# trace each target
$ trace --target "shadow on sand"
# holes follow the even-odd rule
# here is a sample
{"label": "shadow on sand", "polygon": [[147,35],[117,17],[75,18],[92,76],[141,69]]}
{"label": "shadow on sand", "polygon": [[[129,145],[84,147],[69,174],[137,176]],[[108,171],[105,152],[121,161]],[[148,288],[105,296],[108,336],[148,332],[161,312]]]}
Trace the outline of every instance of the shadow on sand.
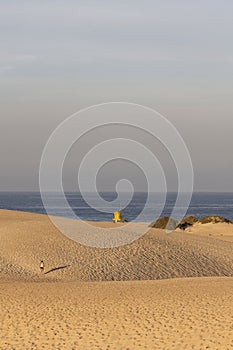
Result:
{"label": "shadow on sand", "polygon": [[66,268],[67,268],[71,265],[63,265],[65,266],[61,266],[53,268],[43,274],[47,274],[55,271],[58,270]]}

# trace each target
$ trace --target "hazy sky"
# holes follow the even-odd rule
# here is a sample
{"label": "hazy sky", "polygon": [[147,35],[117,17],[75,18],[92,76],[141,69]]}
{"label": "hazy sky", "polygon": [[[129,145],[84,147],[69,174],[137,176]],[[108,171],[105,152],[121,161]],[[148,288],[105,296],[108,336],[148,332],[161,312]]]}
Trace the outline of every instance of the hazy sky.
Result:
{"label": "hazy sky", "polygon": [[[153,107],[171,121],[182,135],[189,149],[193,162],[195,178],[195,190],[208,191],[233,191],[233,164],[232,157],[233,141],[232,137],[233,121],[233,0],[213,0],[181,1],[175,0],[115,1],[111,0],[101,1],[55,1],[0,1],[0,109],[1,135],[0,139],[1,165],[0,190],[38,190],[38,170],[41,154],[47,139],[56,126],[71,114],[83,107],[107,101],[129,101]],[[120,167],[119,176],[124,176],[121,167],[115,165],[102,176],[107,190],[113,186],[111,174],[115,174]],[[73,171],[72,162],[68,160],[66,172],[67,180]],[[167,162],[166,171],[169,178],[174,172]],[[69,158],[81,156],[78,147]],[[126,176],[135,174],[135,170],[130,171],[130,166]],[[175,180],[171,180],[171,189],[175,189]],[[84,141],[82,151],[87,146]],[[69,180],[72,189],[73,180]]]}

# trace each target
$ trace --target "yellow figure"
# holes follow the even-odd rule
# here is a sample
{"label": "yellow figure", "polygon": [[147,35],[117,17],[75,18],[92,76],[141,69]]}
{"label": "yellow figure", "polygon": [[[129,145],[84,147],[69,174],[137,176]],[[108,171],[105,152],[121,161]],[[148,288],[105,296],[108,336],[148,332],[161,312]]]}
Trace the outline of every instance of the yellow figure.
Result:
{"label": "yellow figure", "polygon": [[126,221],[126,219],[124,218],[122,218],[122,213],[119,211],[115,212],[113,214],[113,219],[112,219],[114,223],[117,223],[119,221]]}

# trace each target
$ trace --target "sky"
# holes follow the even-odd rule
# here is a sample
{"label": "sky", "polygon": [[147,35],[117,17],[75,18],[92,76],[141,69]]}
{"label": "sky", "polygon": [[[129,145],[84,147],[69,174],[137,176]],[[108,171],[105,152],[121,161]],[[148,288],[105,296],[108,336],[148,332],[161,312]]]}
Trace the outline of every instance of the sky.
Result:
{"label": "sky", "polygon": [[[1,135],[0,139],[1,163],[0,191],[37,191],[40,159],[47,140],[56,127],[69,116],[81,109],[99,103],[113,101],[124,101],[144,105],[155,109],[169,120],[177,129],[183,138],[190,152],[194,171],[194,191],[233,191],[232,133],[233,127],[233,23],[232,19],[233,5],[231,0],[208,0],[186,1],[182,0],[108,1],[51,0],[43,1],[0,1],[0,111]],[[130,177],[138,190],[144,190],[145,180],[134,167],[118,161],[101,170],[98,180],[101,190],[111,190],[120,178]],[[69,190],[76,189],[76,171],[82,155],[88,152],[89,141],[82,140],[81,146],[75,145],[70,152],[65,163],[64,176],[65,187]],[[177,180],[173,163],[154,139],[150,144],[164,166],[170,190],[176,190]],[[107,137],[114,137],[117,129],[93,134],[92,145]],[[129,136],[148,144],[148,138],[128,129]],[[118,129],[119,135],[126,134],[126,130]]]}

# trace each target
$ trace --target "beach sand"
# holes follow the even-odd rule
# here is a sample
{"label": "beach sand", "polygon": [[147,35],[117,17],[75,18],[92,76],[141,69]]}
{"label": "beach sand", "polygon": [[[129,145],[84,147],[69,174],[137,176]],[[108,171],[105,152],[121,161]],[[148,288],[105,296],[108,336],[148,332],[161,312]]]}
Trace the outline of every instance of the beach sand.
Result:
{"label": "beach sand", "polygon": [[[70,349],[175,349],[179,350],[186,349],[233,349],[233,276],[233,231],[231,224],[218,224],[196,225],[187,232],[178,230],[168,235],[163,230],[151,229],[141,238],[126,246],[106,249],[86,247],[69,239],[58,231],[45,215],[0,210],[0,313],[1,317],[0,336],[0,349]],[[45,262],[45,274],[40,275],[39,264],[42,258]],[[99,227],[111,228],[112,223],[97,223]]]}
{"label": "beach sand", "polygon": [[233,295],[233,278],[213,278],[180,279],[157,281],[105,282],[31,283],[6,283],[0,285],[1,325],[1,349],[54,349],[58,350],[87,349],[178,349],[216,350],[221,349],[227,350],[233,348],[233,321],[232,317]]}

